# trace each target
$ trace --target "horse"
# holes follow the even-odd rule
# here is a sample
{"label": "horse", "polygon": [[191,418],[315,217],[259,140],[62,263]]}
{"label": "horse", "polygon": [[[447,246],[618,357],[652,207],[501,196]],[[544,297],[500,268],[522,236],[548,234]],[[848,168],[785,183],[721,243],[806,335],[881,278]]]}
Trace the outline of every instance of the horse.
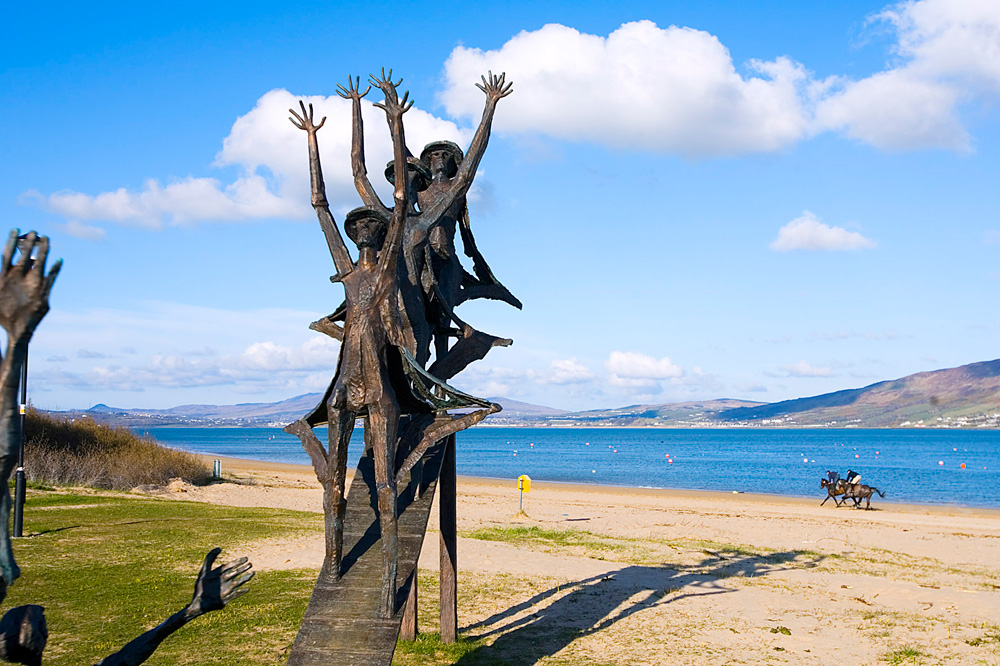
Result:
{"label": "horse", "polygon": [[866,500],[866,505],[865,510],[870,510],[870,500],[874,492],[883,498],[887,495],[878,489],[874,487],[863,484],[847,484],[845,490],[843,502],[845,502],[849,499],[853,499],[855,503],[854,508],[859,508],[862,499]]}
{"label": "horse", "polygon": [[[841,505],[842,501],[836,499],[836,496],[840,495],[844,495],[847,489],[847,484],[845,480],[839,479],[835,482],[831,483],[828,479],[822,477],[820,487],[826,489],[829,495],[821,502],[821,507],[828,500],[831,498],[835,498],[835,503],[838,507]],[[847,501],[845,497],[843,501]]]}

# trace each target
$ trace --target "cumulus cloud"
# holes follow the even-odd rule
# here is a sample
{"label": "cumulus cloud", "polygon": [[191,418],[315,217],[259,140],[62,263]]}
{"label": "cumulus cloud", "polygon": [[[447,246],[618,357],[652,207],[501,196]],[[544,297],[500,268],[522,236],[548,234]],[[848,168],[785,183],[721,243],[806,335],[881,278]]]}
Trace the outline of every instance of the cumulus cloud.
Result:
{"label": "cumulus cloud", "polygon": [[838,129],[852,137],[884,149],[897,150],[936,147],[965,152],[971,149],[971,141],[959,118],[959,105],[972,99],[994,97],[1000,90],[1000,13],[992,0],[922,0],[899,3],[873,16],[872,22],[887,24],[896,32],[895,66],[860,81],[840,81],[833,92],[817,106],[817,130]]}
{"label": "cumulus cloud", "polygon": [[588,368],[578,361],[575,357],[565,359],[552,361],[548,374],[542,379],[545,383],[558,385],[571,384],[577,384],[589,382],[595,378],[594,373]]}
{"label": "cumulus cloud", "polygon": [[904,2],[889,8],[877,15],[876,19],[889,22],[898,30],[898,44],[895,51],[902,57],[909,58],[908,68],[925,76],[954,80],[970,86],[1000,92],[1000,13],[992,0],[923,0],[919,2]]}
{"label": "cumulus cloud", "polygon": [[614,386],[630,389],[639,389],[651,394],[660,393],[662,380],[682,377],[684,373],[682,368],[674,363],[667,356],[659,359],[637,352],[612,351],[604,366],[609,375],[610,383]]}
{"label": "cumulus cloud", "polygon": [[[328,119],[319,136],[328,196],[333,206],[346,210],[359,204],[350,169],[351,103],[337,96],[298,96],[280,88],[264,94],[250,111],[236,120],[212,166],[237,168],[239,175],[230,182],[207,176],[188,176],[166,180],[151,178],[138,191],[122,188],[94,195],[71,191],[57,192],[46,196],[36,192],[26,193],[21,200],[37,202],[49,210],[74,220],[66,225],[68,233],[96,235],[95,227],[85,227],[78,220],[98,220],[159,230],[166,224],[189,225],[205,222],[232,222],[256,219],[306,219],[313,215],[309,202],[309,178],[305,134],[290,124],[288,108],[298,108],[298,99],[313,104],[317,120],[325,115]],[[374,108],[367,97],[362,102],[366,133],[367,165],[375,187],[382,187],[384,165],[393,155],[383,111]],[[463,144],[472,136],[469,131],[414,107],[405,116],[407,136],[416,153],[428,141],[446,139]]]}
{"label": "cumulus cloud", "polygon": [[881,72],[863,80],[845,83],[839,91],[821,103],[816,112],[817,128],[842,131],[848,136],[882,149],[898,151],[927,148],[943,148],[965,153],[970,149],[970,138],[959,120],[956,105],[960,93],[954,86],[923,77],[910,69]]}
{"label": "cumulus cloud", "polygon": [[606,36],[587,34],[557,23],[517,34],[496,51],[457,46],[445,64],[446,87],[440,98],[451,115],[473,117],[481,110],[482,96],[471,84],[483,71],[506,71],[517,92],[505,101],[495,123],[499,130],[544,134],[562,139],[591,141],[609,146],[678,153],[693,157],[776,151],[821,132],[834,131],[886,150],[941,148],[968,152],[972,142],[959,117],[961,104],[1000,93],[1000,15],[993,0],[924,0],[899,3],[869,18],[870,23],[889,27],[896,37],[893,66],[857,81],[840,75],[818,80],[801,64],[785,56],[769,61],[751,60],[739,69],[725,46],[711,33],[684,27],[661,28],[650,21],[627,22]]}
{"label": "cumulus cloud", "polygon": [[808,123],[800,88],[808,79],[802,67],[788,59],[749,63],[750,77],[738,74],[728,50],[715,36],[700,30],[673,26],[661,28],[649,20],[625,23],[607,37],[582,33],[565,25],[549,24],[536,31],[522,31],[497,50],[488,51],[460,46],[454,50],[445,64],[446,88],[440,96],[449,114],[459,117],[475,117],[483,107],[483,95],[472,85],[486,70],[505,71],[517,93],[502,101],[495,123],[499,130],[542,133],[565,139],[593,141],[613,146],[678,152],[690,156],[700,156],[777,150],[802,138]]}
{"label": "cumulus cloud", "polygon": [[[157,388],[187,388],[211,386],[262,387],[297,386],[297,381],[313,373],[328,378],[336,364],[339,345],[324,336],[316,336],[301,344],[293,346],[282,345],[269,341],[253,343],[239,354],[215,357],[203,355],[154,354],[146,361],[127,365],[118,363],[97,365],[75,371],[62,369],[41,374],[39,378],[43,385],[62,386],[88,390],[109,390],[140,391]],[[93,353],[82,358],[102,359],[108,356]]]}
{"label": "cumulus cloud", "polygon": [[821,222],[819,218],[809,211],[804,211],[802,215],[783,226],[779,231],[777,237],[770,245],[772,250],[784,252],[798,250],[817,250],[840,251],[865,249],[875,247],[875,242],[858,233],[839,227],[834,227]]}

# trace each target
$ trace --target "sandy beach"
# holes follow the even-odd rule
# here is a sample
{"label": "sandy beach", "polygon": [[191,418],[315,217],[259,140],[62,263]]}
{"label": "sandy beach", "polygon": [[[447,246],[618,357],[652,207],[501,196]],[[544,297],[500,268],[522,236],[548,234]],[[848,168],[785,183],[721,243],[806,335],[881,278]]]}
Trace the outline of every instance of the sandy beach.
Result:
{"label": "sandy beach", "polygon": [[[615,488],[536,482],[524,499],[525,515],[519,515],[516,482],[459,477],[458,488],[460,631],[518,651],[520,663],[584,664],[941,663],[1000,664],[1000,511],[957,507],[902,505],[875,501],[872,511],[822,505],[819,487],[815,499],[704,492]],[[223,471],[231,481],[198,488],[177,483],[163,493],[176,498],[238,506],[264,506],[321,512],[321,491],[310,467],[223,459]],[[318,537],[304,540],[245,544],[257,569],[316,568],[322,563],[322,545]],[[433,574],[438,564],[436,511],[420,559],[421,572]],[[422,629],[434,631],[434,618],[420,618]]]}

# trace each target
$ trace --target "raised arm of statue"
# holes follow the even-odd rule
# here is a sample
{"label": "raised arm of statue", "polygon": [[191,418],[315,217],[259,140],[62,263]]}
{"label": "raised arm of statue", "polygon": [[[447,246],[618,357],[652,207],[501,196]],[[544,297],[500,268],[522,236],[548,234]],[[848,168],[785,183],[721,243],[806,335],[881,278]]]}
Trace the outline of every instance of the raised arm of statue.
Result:
{"label": "raised arm of statue", "polygon": [[338,84],[338,95],[352,101],[352,137],[351,160],[352,172],[356,188],[365,205],[371,208],[382,211],[388,216],[389,212],[387,207],[383,204],[372,186],[368,176],[365,162],[363,122],[361,110],[361,100],[370,90],[370,84],[364,92],[359,92],[360,86],[360,76],[353,79],[348,76],[348,88]]}
{"label": "raised arm of statue", "polygon": [[252,578],[251,565],[245,557],[212,569],[213,563],[222,550],[216,547],[207,554],[196,582],[194,594],[191,603],[156,627],[135,638],[117,652],[101,660],[94,666],[137,666],[148,659],[164,639],[193,619],[208,612],[221,609],[230,601],[246,593],[248,589],[240,587]]}
{"label": "raised arm of statue", "polygon": [[372,82],[385,93],[384,103],[374,105],[385,110],[392,132],[394,159],[394,204],[389,228],[383,248],[379,255],[379,272],[394,279],[400,251],[407,209],[407,199],[409,172],[407,166],[405,140],[402,118],[403,114],[412,107],[412,101],[408,101],[408,91],[404,95],[401,101],[398,97],[396,87],[401,83],[402,79],[395,83],[391,82],[391,69],[387,76],[383,69],[381,79],[372,78]]}
{"label": "raised arm of statue", "polygon": [[489,72],[487,76],[482,76],[482,84],[475,85],[486,94],[487,98],[482,118],[465,157],[456,175],[456,180],[465,179],[470,185],[485,151],[489,139],[493,117],[498,101],[512,93],[512,83],[505,83],[505,72],[498,77]]}
{"label": "raised arm of statue", "polygon": [[327,241],[336,269],[341,277],[353,271],[353,264],[345,244],[334,222],[326,197],[318,147],[317,133],[326,121],[325,116],[318,124],[314,123],[313,107],[311,103],[307,110],[305,104],[300,100],[301,115],[290,108],[292,125],[307,132],[309,152],[312,195],[312,203]]}
{"label": "raised arm of statue", "polygon": [[497,77],[490,72],[482,78],[483,84],[475,84],[486,94],[487,99],[482,119],[468,150],[452,182],[450,190],[430,207],[426,211],[422,211],[422,217],[429,224],[436,222],[451,206],[457,199],[466,194],[471,184],[487,146],[494,114],[498,101],[512,93],[512,83],[505,83],[505,73]]}

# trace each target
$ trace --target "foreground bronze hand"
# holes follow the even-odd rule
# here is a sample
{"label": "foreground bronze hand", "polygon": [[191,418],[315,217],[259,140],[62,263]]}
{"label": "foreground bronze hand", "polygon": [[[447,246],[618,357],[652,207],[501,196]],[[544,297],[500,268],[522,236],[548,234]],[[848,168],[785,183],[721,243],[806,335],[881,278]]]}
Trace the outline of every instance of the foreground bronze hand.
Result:
{"label": "foreground bronze hand", "polygon": [[13,583],[20,575],[13,553],[8,529],[11,501],[7,482],[16,465],[21,435],[17,395],[22,367],[27,355],[28,344],[36,328],[49,309],[48,297],[61,267],[61,260],[56,262],[47,275],[45,269],[49,246],[49,239],[33,231],[21,237],[18,229],[13,229],[4,248],[0,268],[0,324],[8,333],[7,353],[0,362],[0,479],[2,486],[0,493],[0,569],[0,601],[5,594],[6,586]]}
{"label": "foreground bronze hand", "polygon": [[247,589],[240,587],[252,579],[251,565],[245,557],[218,567],[211,568],[221,551],[218,547],[207,554],[196,582],[192,602],[159,625],[126,644],[121,650],[101,660],[96,666],[135,666],[144,662],[153,653],[163,640],[193,619],[211,611],[222,609],[228,602],[246,593]]}
{"label": "foreground bronze hand", "polygon": [[[11,232],[4,250],[0,270],[0,324],[7,332],[14,344],[26,344],[37,326],[49,309],[48,300],[49,294],[61,267],[61,260],[56,262],[46,276],[45,265],[49,249],[49,239],[44,236],[38,236],[34,230],[21,239],[16,229]],[[14,256],[20,240],[21,252],[19,261],[15,264]]]}

